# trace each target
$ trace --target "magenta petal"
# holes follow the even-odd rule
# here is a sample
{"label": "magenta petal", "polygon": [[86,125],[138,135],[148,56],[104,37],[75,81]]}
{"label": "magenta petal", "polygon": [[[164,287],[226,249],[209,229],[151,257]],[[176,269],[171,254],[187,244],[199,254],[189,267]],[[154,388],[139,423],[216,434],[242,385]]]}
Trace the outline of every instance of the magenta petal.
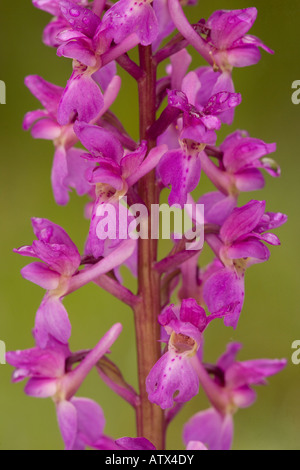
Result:
{"label": "magenta petal", "polygon": [[49,379],[31,378],[27,383],[24,390],[27,395],[30,396],[37,398],[48,398],[54,396],[57,391],[57,380],[55,379]]}
{"label": "magenta petal", "polygon": [[[171,83],[172,89],[178,90],[182,89],[183,92],[187,94],[187,93],[183,86],[183,82],[189,67],[192,61],[192,57],[187,51],[186,49],[182,49],[182,50],[175,54],[170,58],[172,67],[171,79]],[[165,3],[167,4],[167,0]],[[194,104],[196,103],[191,103]]]}
{"label": "magenta petal", "polygon": [[[118,215],[118,205],[108,204],[102,204],[101,198],[97,198],[94,204],[91,219],[90,229],[85,249],[85,253],[89,255],[92,254],[96,259],[105,255],[107,244],[110,248],[119,245],[120,241],[118,235],[118,227],[116,227],[116,215]],[[105,216],[107,223],[105,227],[99,227],[101,221]],[[99,210],[101,211],[101,215],[99,215]],[[107,210],[107,214],[105,214],[106,208]]]}
{"label": "magenta petal", "polygon": [[259,170],[255,169],[248,169],[250,170],[245,170],[240,173],[235,174],[235,184],[238,190],[244,192],[254,191],[262,189],[265,187],[265,181],[264,177]]}
{"label": "magenta petal", "polygon": [[182,207],[187,201],[187,195],[196,188],[200,180],[201,168],[201,164],[198,155],[188,156],[181,150],[174,150],[166,153],[161,160],[158,166],[158,172],[164,185],[167,186],[172,185],[172,190],[169,199],[169,204],[172,205],[178,204]]}
{"label": "magenta petal", "polygon": [[226,244],[230,243],[254,230],[257,225],[258,225],[264,214],[266,205],[264,201],[257,201],[253,200],[249,202],[249,203],[242,207],[234,209],[231,215],[227,218],[220,231],[221,238]]}
{"label": "magenta petal", "polygon": [[199,108],[203,108],[206,104],[211,96],[215,94],[220,91],[232,91],[227,89],[219,90],[215,93],[213,91],[215,87],[217,80],[221,76],[221,72],[214,72],[213,67],[201,67],[196,70],[197,75],[199,80],[201,84],[201,88],[198,92],[196,100],[196,106]]}
{"label": "magenta petal", "polygon": [[94,35],[98,26],[101,22],[100,18],[96,15],[90,10],[82,7],[68,0],[59,0],[59,3],[62,13],[73,29],[80,31],[92,38]]}
{"label": "magenta petal", "polygon": [[154,0],[153,5],[154,11],[158,20],[159,29],[159,33],[156,39],[152,45],[154,50],[158,48],[163,39],[171,34],[175,28],[175,26],[172,20],[169,12],[167,0]]}
{"label": "magenta petal", "polygon": [[[72,276],[77,270],[81,262],[81,258],[77,248],[65,231],[62,228],[46,219],[33,218],[32,221],[34,232],[38,239],[32,243],[32,250],[36,256],[46,263],[55,271],[66,276]],[[17,252],[24,255],[33,256],[27,246]]]}
{"label": "magenta petal", "polygon": [[35,111],[31,111],[27,113],[26,114],[24,118],[23,125],[23,129],[27,131],[28,130],[29,130],[34,123],[40,119],[49,117],[49,113],[45,110],[37,110]]}
{"label": "magenta petal", "polygon": [[[171,88],[178,89],[182,88],[182,90],[186,95],[189,101],[189,103],[195,106],[198,93],[202,86],[201,82],[200,82],[197,74],[195,71],[191,71],[184,77],[177,76],[178,72],[172,80],[176,84],[175,78],[178,82],[177,87],[173,86]],[[178,57],[178,60],[182,60],[181,57]],[[185,52],[187,50],[182,50]],[[182,58],[185,59],[185,56]],[[181,53],[176,53],[179,54]],[[182,87],[181,85],[182,82]]]}
{"label": "magenta petal", "polygon": [[231,66],[236,67],[244,67],[254,65],[260,61],[261,57],[261,53],[258,47],[250,45],[248,46],[247,45],[240,47],[235,47],[231,49],[227,50],[227,54],[228,62]]}
{"label": "magenta petal", "polygon": [[65,245],[53,244],[48,244],[42,241],[38,240],[33,240],[32,246],[35,252],[36,256],[49,265],[50,268],[59,273],[67,277],[72,276],[77,270],[80,264],[81,260],[79,253],[74,252],[71,248]]}
{"label": "magenta petal", "polygon": [[51,175],[51,179],[53,191],[56,203],[60,205],[66,205],[69,200],[68,188],[65,184],[65,180],[68,174],[67,160],[66,155],[66,151],[64,147],[58,147],[55,152],[52,170]]}
{"label": "magenta petal", "polygon": [[249,46],[249,45],[253,46],[260,47],[264,50],[270,54],[274,54],[274,51],[264,44],[260,39],[255,36],[251,35],[247,35],[245,36],[236,42],[234,44],[235,48],[237,46],[244,45]]}
{"label": "magenta petal", "polygon": [[34,138],[38,139],[53,140],[57,139],[61,134],[61,128],[54,120],[45,118],[47,119],[42,119],[38,121],[32,126],[31,133],[33,137]]}
{"label": "magenta petal", "polygon": [[236,360],[236,357],[238,353],[242,348],[242,344],[240,343],[235,342],[233,343],[229,343],[226,349],[226,351],[220,358],[217,363],[217,366],[225,372]]}
{"label": "magenta petal", "polygon": [[71,27],[64,18],[60,17],[58,19],[54,18],[45,28],[43,32],[43,43],[48,46],[51,47],[55,47],[55,48],[59,47],[61,43],[57,37],[62,31],[66,30],[67,27],[71,28]]}
{"label": "magenta petal", "polygon": [[47,290],[53,290],[57,288],[59,284],[61,276],[56,272],[52,270],[46,265],[38,262],[34,262],[24,267],[21,271],[22,276],[26,279],[34,283]]}
{"label": "magenta petal", "polygon": [[32,0],[33,5],[37,8],[47,12],[53,15],[54,16],[58,16],[60,13],[60,9],[58,4],[57,1],[49,0]]}
{"label": "magenta petal", "polygon": [[133,438],[126,437],[116,440],[116,443],[120,449],[125,450],[156,450],[155,446],[148,440],[144,438]]}
{"label": "magenta petal", "polygon": [[224,92],[219,92],[211,97],[205,107],[203,111],[206,115],[214,115],[221,114],[227,111],[232,108],[234,108],[240,104],[242,100],[241,95],[237,93],[230,93],[226,91],[222,91]]}
{"label": "magenta petal", "polygon": [[71,334],[71,326],[67,312],[60,300],[54,297],[46,296],[38,310],[35,323],[34,334],[37,343],[41,348],[45,348],[50,335],[63,344],[67,344]]}
{"label": "magenta petal", "polygon": [[72,249],[75,253],[79,255],[76,245],[72,241],[68,234],[61,227],[47,219],[39,218],[32,218],[32,224],[34,233],[37,238],[41,241],[45,243],[52,244],[65,245]]}
{"label": "magenta petal", "polygon": [[[180,140],[186,139],[193,140],[196,142],[209,145],[216,145],[217,136],[215,130],[221,128],[221,121],[217,117],[213,116],[207,116],[202,119],[202,121],[197,124],[184,121],[184,127],[180,135]],[[210,131],[206,126],[206,124],[213,127],[215,129]]]}
{"label": "magenta petal", "polygon": [[78,427],[77,418],[77,411],[74,405],[68,401],[61,401],[56,405],[57,417],[59,426],[65,445],[65,450],[72,450],[77,436]]}
{"label": "magenta petal", "polygon": [[97,126],[89,125],[83,122],[79,122],[77,121],[74,126],[74,130],[80,141],[93,155],[99,155],[113,160],[119,163],[123,155],[123,150],[122,146],[117,138],[110,132]]}
{"label": "magenta petal", "polygon": [[[222,72],[219,76],[214,86],[210,95],[217,94],[221,92],[227,92],[234,95],[235,91],[234,86],[232,78],[231,73],[227,72]],[[226,110],[219,115],[219,119],[223,122],[229,125],[233,124],[234,114],[234,107],[231,107],[227,110]],[[200,93],[201,95],[201,88]]]}
{"label": "magenta petal", "polygon": [[118,172],[114,171],[114,168],[108,164],[104,165],[105,164],[95,168],[91,171],[89,171],[85,174],[89,183],[94,184],[100,183],[107,184],[111,186],[119,192],[123,187],[124,182],[121,176]]}
{"label": "magenta petal", "polygon": [[204,204],[205,208],[205,222],[210,223],[217,224],[221,226],[236,206],[236,199],[231,196],[226,196],[220,192],[212,192],[204,195],[199,199],[198,204]]}
{"label": "magenta petal", "polygon": [[280,360],[258,359],[260,360],[255,360],[238,363],[233,364],[226,372],[226,381],[230,386],[235,387],[240,387],[246,385],[265,385],[265,378],[275,375],[280,372],[285,368],[287,364],[287,360],[284,359]]}
{"label": "magenta petal", "polygon": [[[224,322],[226,326],[231,326],[235,329],[243,306],[244,300],[244,278],[239,278],[235,271],[228,268],[223,268],[210,276],[205,283],[203,293],[204,300],[210,312],[217,312],[227,307],[229,310],[229,314],[225,316]],[[235,305],[234,311],[231,311],[231,306]]]}
{"label": "magenta petal", "polygon": [[94,73],[92,77],[100,86],[103,91],[106,91],[109,85],[117,73],[117,69],[115,61],[111,62],[105,66],[100,68],[97,72]]}
{"label": "magenta petal", "polygon": [[[131,173],[127,180],[127,183],[129,187],[133,186],[136,183],[144,176],[157,167],[159,163],[164,156],[167,150],[167,146],[161,145],[152,149],[147,156],[138,167],[134,171],[133,165],[135,160],[131,159],[130,164],[127,160],[126,165],[126,171],[129,172],[129,164],[131,167]],[[143,149],[141,145],[141,148],[139,152],[143,152],[139,154],[140,161],[144,153]],[[136,155],[136,159],[137,158],[136,154],[131,154],[132,156]]]}
{"label": "magenta petal", "polygon": [[248,32],[255,22],[257,15],[257,8],[245,8],[247,9],[229,11],[221,10],[214,12],[207,22],[207,27],[211,29],[211,39],[214,45],[219,49],[227,49],[237,40],[244,36]]}
{"label": "magenta petal", "polygon": [[92,42],[89,40],[88,42],[85,37],[85,39],[79,39],[73,40],[59,46],[57,50],[57,54],[59,57],[63,57],[75,59],[89,67],[93,67],[96,65],[97,61],[94,50],[92,48]]}
{"label": "magenta petal", "polygon": [[20,351],[7,352],[6,357],[7,362],[18,370],[14,371],[13,380],[14,382],[22,380],[27,377],[42,378],[56,378],[62,376],[65,372],[65,355],[62,351],[49,349],[32,348],[32,349]]}
{"label": "magenta petal", "polygon": [[120,450],[119,446],[116,444],[114,439],[108,436],[104,435],[97,441],[97,442],[92,445],[93,449],[102,450]]}
{"label": "magenta petal", "polygon": [[82,158],[82,150],[76,148],[72,148],[67,151],[66,158],[67,156],[67,161],[68,173],[64,181],[64,185],[67,187],[74,188],[79,196],[82,196],[88,193],[91,189],[91,185],[87,181],[85,177],[86,172],[91,169],[95,168],[95,163],[89,162]]}
{"label": "magenta petal", "polygon": [[64,43],[72,40],[76,41],[78,39],[85,39],[88,43],[89,41],[84,34],[78,31],[76,31],[73,29],[63,29],[65,30],[61,31],[57,39],[61,42],[59,43]]}
{"label": "magenta petal", "polygon": [[60,102],[57,115],[59,124],[66,125],[73,121],[76,117],[80,121],[89,122],[98,116],[104,104],[103,96],[99,87],[89,74],[84,72],[79,72],[75,70],[67,84],[67,85]]}
{"label": "magenta petal", "polygon": [[147,142],[143,140],[140,146],[135,152],[125,155],[120,162],[122,170],[122,174],[124,178],[127,178],[133,174],[141,165],[142,164],[147,152]]}
{"label": "magenta petal", "polygon": [[235,389],[233,395],[234,404],[239,408],[243,409],[251,406],[255,403],[257,396],[257,392],[248,386],[246,384],[245,386],[238,388]]}
{"label": "magenta petal", "polygon": [[[235,41],[232,47],[233,50],[237,49],[248,48],[254,48],[258,50],[259,46],[261,48],[270,54],[274,54],[274,51],[265,45],[260,39],[255,36],[251,35],[246,35]],[[241,56],[241,61],[245,60]],[[253,59],[255,56],[253,51],[253,53]],[[249,58],[249,60],[251,56],[251,52]],[[246,55],[247,57],[247,53],[246,51]],[[249,65],[253,65],[251,64],[249,63]]]}
{"label": "magenta petal", "polygon": [[250,258],[254,260],[258,260],[259,262],[263,262],[268,260],[270,256],[270,252],[266,246],[257,239],[250,239],[241,242],[237,242],[231,245],[228,249],[226,253],[229,259],[237,259]]}
{"label": "magenta petal", "polygon": [[207,319],[205,310],[200,306],[198,304],[195,299],[183,299],[182,302],[180,312],[180,319],[182,322],[186,322],[190,323],[196,327],[202,332],[206,328],[207,324]]}
{"label": "magenta petal", "polygon": [[264,233],[266,234],[258,235],[258,238],[262,241],[266,242],[271,245],[276,246],[280,246],[281,244],[280,239],[275,234],[271,233]]}
{"label": "magenta petal", "polygon": [[63,88],[57,86],[50,83],[46,81],[42,78],[36,75],[27,76],[25,80],[25,84],[31,92],[51,114],[55,115],[58,107],[59,102],[63,93]]}
{"label": "magenta petal", "polygon": [[233,423],[232,416],[229,414],[223,416],[213,408],[199,413],[192,417],[184,427],[183,438],[186,445],[192,441],[199,441],[204,443],[208,446],[209,450],[230,450],[231,448],[233,436]]}
{"label": "magenta petal", "polygon": [[163,409],[171,408],[175,402],[182,403],[186,402],[198,394],[199,388],[199,379],[188,358],[177,355],[173,352],[169,351],[161,357],[151,370],[146,380],[146,384],[149,401],[158,405]]}
{"label": "magenta petal", "polygon": [[158,21],[152,7],[148,1],[142,2],[137,2],[134,0],[120,0],[112,6],[104,16],[103,19],[103,25],[108,26],[112,31],[114,42],[117,44],[121,43],[125,38],[134,33],[136,33],[138,36],[142,45],[146,46],[151,44],[158,37]]}
{"label": "magenta petal", "polygon": [[103,412],[101,408],[97,403],[92,400],[85,398],[72,398],[71,401],[72,405],[76,408],[77,412],[78,432],[80,439],[84,441],[87,445],[91,446],[101,438],[104,430],[105,424],[105,420]]}
{"label": "magenta petal", "polygon": [[[206,115],[201,118],[202,122],[208,130],[219,130],[221,127],[221,123],[219,118],[213,115]],[[206,142],[207,141],[203,142],[206,143]]]}
{"label": "magenta petal", "polygon": [[160,325],[164,326],[168,325],[174,320],[178,320],[178,318],[175,313],[174,310],[175,310],[174,305],[173,305],[166,307],[159,316],[158,319]]}
{"label": "magenta petal", "polygon": [[263,141],[258,139],[247,137],[247,135],[241,131],[237,131],[226,138],[220,148],[224,153],[223,161],[226,168],[229,172],[235,173],[248,168],[262,166],[260,159],[265,156],[276,151],[276,144],[267,144]]}
{"label": "magenta petal", "polygon": [[267,214],[266,212],[256,228],[255,231],[259,233],[262,233],[268,230],[271,230],[280,227],[286,223],[288,219],[288,218],[285,214],[281,213],[275,213],[267,212]]}

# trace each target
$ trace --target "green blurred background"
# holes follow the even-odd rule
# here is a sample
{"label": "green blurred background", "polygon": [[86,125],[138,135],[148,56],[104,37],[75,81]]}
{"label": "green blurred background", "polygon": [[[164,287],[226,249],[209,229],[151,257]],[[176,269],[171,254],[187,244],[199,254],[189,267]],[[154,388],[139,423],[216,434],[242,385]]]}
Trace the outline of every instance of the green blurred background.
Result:
{"label": "green blurred background", "polygon": [[[300,78],[299,61],[299,28],[300,4],[298,0],[253,0],[251,4],[243,0],[200,0],[199,5],[190,9],[189,16],[195,22],[201,18],[207,18],[215,9],[234,9],[255,6],[259,11],[258,19],[251,32],[259,37],[277,52],[273,57],[263,52],[263,60],[256,66],[234,70],[235,89],[243,94],[243,102],[236,113],[235,128],[247,129],[251,135],[278,144],[276,159],[282,167],[283,177],[278,181],[268,177],[265,192],[244,196],[242,202],[254,197],[268,200],[268,210],[289,213],[289,223],[278,231],[283,247],[272,249],[272,257],[268,263],[251,268],[247,274],[246,304],[237,330],[226,329],[221,322],[216,322],[207,330],[205,352],[206,360],[212,362],[220,355],[229,341],[240,341],[245,345],[239,357],[245,359],[265,357],[276,358],[286,357],[290,361],[287,369],[277,377],[271,379],[268,387],[258,389],[258,401],[251,409],[240,411],[235,418],[236,427],[234,449],[300,449],[300,366],[291,364],[292,342],[300,338],[298,269],[299,261],[299,136],[300,108],[291,103],[291,83]],[[55,206],[49,179],[53,153],[52,143],[43,141],[34,141],[29,134],[22,131],[22,120],[25,112],[38,108],[38,104],[23,84],[25,75],[39,74],[47,80],[64,86],[71,70],[71,61],[55,57],[55,51],[43,45],[41,41],[42,31],[50,16],[34,8],[30,0],[0,1],[0,78],[7,84],[7,105],[0,106],[1,192],[0,204],[1,210],[0,339],[6,342],[7,350],[22,349],[33,346],[31,331],[35,314],[43,295],[40,288],[22,279],[19,272],[27,260],[11,253],[14,247],[31,243],[33,237],[30,222],[32,216],[48,218],[63,226],[82,249],[89,224],[83,217],[84,200],[73,195],[70,204],[64,208]],[[114,345],[112,357],[122,369],[128,381],[136,386],[136,362],[132,315],[130,310],[91,284],[64,301],[74,327],[70,345],[73,350],[84,349],[95,345],[104,332],[115,322],[120,321],[125,325],[120,342]],[[12,385],[9,380],[13,369],[8,365],[0,365],[0,449],[63,449],[52,401],[27,398],[23,392],[24,384]],[[118,437],[135,434],[134,414],[131,409],[109,390],[93,372],[82,387],[80,394],[97,400],[103,407],[107,420],[106,433]],[[136,84],[122,73],[123,90],[113,108],[131,134],[137,138]],[[181,434],[183,423],[194,413],[208,406],[202,392],[187,405],[171,426],[168,436],[168,448],[182,449]],[[200,189],[205,191],[211,188],[203,177]],[[201,59],[194,54],[194,66],[202,64]],[[221,136],[229,132],[227,127]]]}

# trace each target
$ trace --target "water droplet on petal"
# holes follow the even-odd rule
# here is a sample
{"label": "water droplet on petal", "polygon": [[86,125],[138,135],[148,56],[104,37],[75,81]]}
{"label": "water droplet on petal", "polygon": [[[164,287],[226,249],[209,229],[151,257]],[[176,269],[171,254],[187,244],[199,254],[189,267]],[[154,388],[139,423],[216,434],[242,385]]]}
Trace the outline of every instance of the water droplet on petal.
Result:
{"label": "water droplet on petal", "polygon": [[80,16],[80,12],[79,10],[75,8],[71,8],[69,11],[70,15],[74,17],[78,17]]}

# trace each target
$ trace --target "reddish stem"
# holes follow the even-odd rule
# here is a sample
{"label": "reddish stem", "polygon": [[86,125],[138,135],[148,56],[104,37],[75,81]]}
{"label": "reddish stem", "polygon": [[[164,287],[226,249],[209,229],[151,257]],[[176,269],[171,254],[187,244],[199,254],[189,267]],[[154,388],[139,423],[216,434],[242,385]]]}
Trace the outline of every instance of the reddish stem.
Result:
{"label": "reddish stem", "polygon": [[[159,191],[154,170],[141,180],[139,184],[139,195],[148,209],[149,217],[148,225],[149,235],[147,240],[139,240],[139,260],[138,281],[140,301],[135,308],[135,320],[137,344],[139,378],[140,398],[140,404],[137,408],[137,428],[138,436],[142,436],[150,440],[161,451],[165,446],[165,427],[164,412],[156,405],[149,402],[146,390],[146,379],[151,369],[161,356],[160,343],[160,327],[157,320],[160,312],[160,276],[152,267],[157,261],[157,240],[151,240],[151,204],[159,204]],[[151,46],[139,46],[140,66],[144,72],[144,76],[139,82],[140,130],[140,139],[148,141],[148,152],[155,146],[157,141],[147,138],[147,129],[155,122],[156,116],[156,67],[153,59]]]}

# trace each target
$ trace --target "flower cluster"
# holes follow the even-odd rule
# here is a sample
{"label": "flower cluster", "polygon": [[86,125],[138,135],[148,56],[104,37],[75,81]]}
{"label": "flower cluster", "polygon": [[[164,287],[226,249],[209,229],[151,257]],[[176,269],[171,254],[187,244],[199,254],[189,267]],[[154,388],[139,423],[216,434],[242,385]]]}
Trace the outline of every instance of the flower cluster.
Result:
{"label": "flower cluster", "polygon": [[[255,360],[237,363],[236,356],[242,345],[233,342],[215,365],[205,363],[203,357],[205,331],[211,322],[223,319],[225,326],[237,328],[245,299],[245,273],[250,266],[270,260],[270,252],[265,243],[278,247],[280,241],[272,231],[285,223],[287,218],[283,213],[268,212],[266,200],[252,200],[240,206],[239,194],[263,189],[265,182],[263,170],[273,177],[280,177],[280,167],[269,155],[275,152],[276,144],[251,137],[246,131],[236,130],[219,145],[217,133],[221,127],[233,123],[236,106],[242,106],[242,96],[235,91],[232,75],[233,68],[254,65],[261,59],[260,49],[273,53],[260,39],[248,34],[257,16],[256,8],[216,11],[207,19],[191,25],[184,14],[183,5],[198,3],[194,0],[120,0],[115,3],[104,0],[33,0],[34,6],[54,16],[44,30],[44,44],[57,49],[57,56],[72,59],[72,73],[65,87],[59,87],[38,76],[28,76],[24,83],[41,104],[41,109],[26,113],[23,129],[31,131],[33,137],[52,141],[55,149],[51,180],[56,204],[67,205],[72,190],[88,198],[85,214],[90,226],[82,253],[62,228],[46,219],[32,218],[35,241],[14,251],[18,254],[38,259],[21,270],[22,276],[47,291],[36,314],[33,332],[35,348],[7,353],[7,362],[16,368],[12,381],[29,379],[24,391],[30,396],[53,399],[66,449],[78,449],[151,450],[163,448],[167,427],[186,402],[197,396],[201,386],[211,404],[211,409],[195,414],[184,427],[183,438],[187,450],[226,450],[232,448],[233,416],[238,409],[252,405],[256,397],[253,386],[266,384],[266,379],[285,368],[286,360]],[[123,329],[119,322],[109,330],[94,349],[70,353],[71,321],[62,300],[91,281],[132,308],[135,314],[140,390],[138,394],[125,380],[120,370],[106,355]],[[204,205],[204,239],[212,254],[210,265],[199,268],[203,249],[189,250],[174,236],[171,252],[158,261],[156,241],[136,230],[146,222],[142,216],[135,225],[135,237],[131,237],[134,204],[142,204],[149,210],[158,203],[163,190],[168,192],[169,205],[182,208],[187,204],[197,211],[197,204]],[[127,437],[116,440],[103,434],[105,422],[102,409],[95,401],[75,396],[82,383],[93,367],[111,389],[134,407],[138,416],[138,438]],[[110,108],[122,90],[117,66],[122,68],[137,81],[139,90],[140,120],[140,139],[136,143]],[[203,172],[215,187],[214,192],[202,195],[196,205],[192,192],[201,187],[200,177]],[[138,279],[137,295],[127,288],[119,272],[125,264]],[[203,67],[190,71],[192,59],[186,49],[191,44],[204,60]],[[166,60],[166,75],[156,81],[156,68]],[[128,53],[138,46],[140,63],[136,63]],[[197,229],[198,220],[192,210],[190,215],[192,226]]]}

